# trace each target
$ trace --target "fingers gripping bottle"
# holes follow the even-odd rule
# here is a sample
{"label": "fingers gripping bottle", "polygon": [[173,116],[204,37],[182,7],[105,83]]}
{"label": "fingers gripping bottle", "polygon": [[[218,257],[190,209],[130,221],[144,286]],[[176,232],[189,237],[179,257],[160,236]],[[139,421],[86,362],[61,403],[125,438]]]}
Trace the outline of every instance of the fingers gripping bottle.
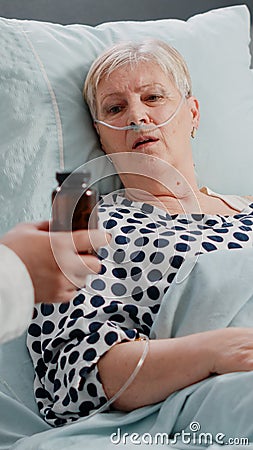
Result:
{"label": "fingers gripping bottle", "polygon": [[98,194],[96,190],[89,187],[90,176],[90,172],[57,172],[56,177],[58,184],[57,188],[52,193],[52,222],[51,231],[74,231],[82,229],[92,229],[97,228],[98,224],[97,213]]}

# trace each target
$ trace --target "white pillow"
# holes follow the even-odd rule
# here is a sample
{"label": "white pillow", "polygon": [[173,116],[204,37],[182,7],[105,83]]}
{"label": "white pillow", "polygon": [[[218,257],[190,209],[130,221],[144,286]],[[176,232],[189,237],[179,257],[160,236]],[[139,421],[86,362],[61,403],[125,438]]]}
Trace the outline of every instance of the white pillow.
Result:
{"label": "white pillow", "polygon": [[[244,5],[213,10],[185,21],[171,19],[141,22],[116,22],[102,24],[96,27],[81,25],[66,26],[42,22],[0,19],[1,54],[0,87],[0,212],[0,232],[6,230],[18,221],[49,217],[51,189],[55,186],[54,175],[59,166],[63,149],[65,156],[65,167],[71,170],[91,159],[103,155],[89,116],[88,111],[82,100],[82,89],[84,78],[94,58],[107,47],[120,40],[141,40],[152,37],[164,40],[178,49],[184,56],[189,66],[192,77],[194,93],[200,100],[201,124],[193,145],[195,161],[200,185],[207,185],[214,190],[227,193],[253,194],[251,169],[253,162],[253,72],[250,68],[250,20],[248,8]],[[103,161],[97,161],[92,167],[93,176],[101,178],[111,171],[109,164],[105,166]],[[117,182],[105,179],[100,185],[101,194],[118,186]]]}

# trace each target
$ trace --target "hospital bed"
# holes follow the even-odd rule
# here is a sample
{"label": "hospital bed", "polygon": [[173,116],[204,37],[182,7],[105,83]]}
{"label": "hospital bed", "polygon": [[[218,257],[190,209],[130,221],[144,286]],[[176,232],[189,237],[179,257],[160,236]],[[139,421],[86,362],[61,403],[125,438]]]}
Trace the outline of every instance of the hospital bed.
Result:
{"label": "hospital bed", "polygon": [[[82,85],[88,69],[94,59],[104,48],[122,39],[142,40],[151,37],[162,39],[176,47],[186,59],[192,76],[194,94],[200,101],[201,124],[193,146],[194,157],[199,184],[223,193],[248,195],[253,193],[252,168],[253,132],[253,82],[251,28],[253,9],[252,0],[242,2],[224,1],[133,1],[111,0],[107,2],[73,0],[69,2],[61,0],[20,1],[0,0],[0,131],[0,234],[21,221],[50,218],[50,194],[55,185],[55,172],[61,168],[73,170],[81,166],[89,170],[101,195],[120,187],[119,179],[101,151],[88,111],[82,100]],[[98,415],[91,419],[58,429],[51,429],[40,416],[33,395],[33,369],[25,344],[25,335],[0,347],[0,450],[15,449],[19,450],[92,449],[109,448],[136,448],[136,443],[129,438],[136,431],[142,436],[156,424],[158,430],[174,433],[176,420],[180,420],[179,411],[192,388],[179,397],[172,397],[166,404],[144,408],[129,414],[121,413]],[[175,297],[191,287],[191,278],[181,286]],[[211,271],[212,263],[205,258],[200,271]],[[175,448],[196,448],[195,444],[182,442],[182,438]],[[128,433],[128,443],[118,442],[119,433]],[[220,442],[211,442],[212,449],[220,448]],[[163,329],[167,325],[157,322],[156,327]],[[143,441],[137,448],[146,448],[148,444]],[[214,263],[224,265],[217,255]],[[202,389],[209,389],[205,382]],[[231,268],[231,274],[234,266],[230,260]],[[188,328],[184,332],[194,332]],[[190,428],[190,432],[199,431]]]}

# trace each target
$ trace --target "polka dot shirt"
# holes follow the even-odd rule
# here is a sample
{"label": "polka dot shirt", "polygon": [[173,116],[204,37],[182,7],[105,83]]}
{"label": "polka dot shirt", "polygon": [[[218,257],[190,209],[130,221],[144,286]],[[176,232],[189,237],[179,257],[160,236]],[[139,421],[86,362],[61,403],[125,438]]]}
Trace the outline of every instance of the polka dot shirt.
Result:
{"label": "polka dot shirt", "polygon": [[121,342],[132,341],[143,335],[148,336],[164,295],[169,288],[178,270],[186,258],[203,253],[224,249],[235,249],[252,246],[253,232],[253,204],[247,205],[240,213],[230,216],[200,214],[184,215],[170,215],[163,210],[146,203],[132,202],[120,194],[113,194],[102,200],[99,212],[100,226],[112,234],[111,245],[100,249],[99,254],[102,265],[101,274],[88,276],[85,289],[80,290],[71,302],[59,304],[41,304],[36,306],[33,320],[28,331],[28,346],[35,369],[35,395],[40,412],[48,423],[53,426],[60,426],[88,415],[107,401],[97,366],[98,360],[113,346]]}

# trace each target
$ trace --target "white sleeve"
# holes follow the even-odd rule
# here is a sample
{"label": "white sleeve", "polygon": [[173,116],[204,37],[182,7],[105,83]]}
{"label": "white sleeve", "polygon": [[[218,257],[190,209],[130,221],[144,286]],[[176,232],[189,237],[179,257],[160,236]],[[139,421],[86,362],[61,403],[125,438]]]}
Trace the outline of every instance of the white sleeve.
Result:
{"label": "white sleeve", "polygon": [[32,317],[34,302],[34,290],[32,282],[28,272],[24,264],[18,256],[14,252],[4,245],[0,245],[0,344],[21,335],[27,327]]}

